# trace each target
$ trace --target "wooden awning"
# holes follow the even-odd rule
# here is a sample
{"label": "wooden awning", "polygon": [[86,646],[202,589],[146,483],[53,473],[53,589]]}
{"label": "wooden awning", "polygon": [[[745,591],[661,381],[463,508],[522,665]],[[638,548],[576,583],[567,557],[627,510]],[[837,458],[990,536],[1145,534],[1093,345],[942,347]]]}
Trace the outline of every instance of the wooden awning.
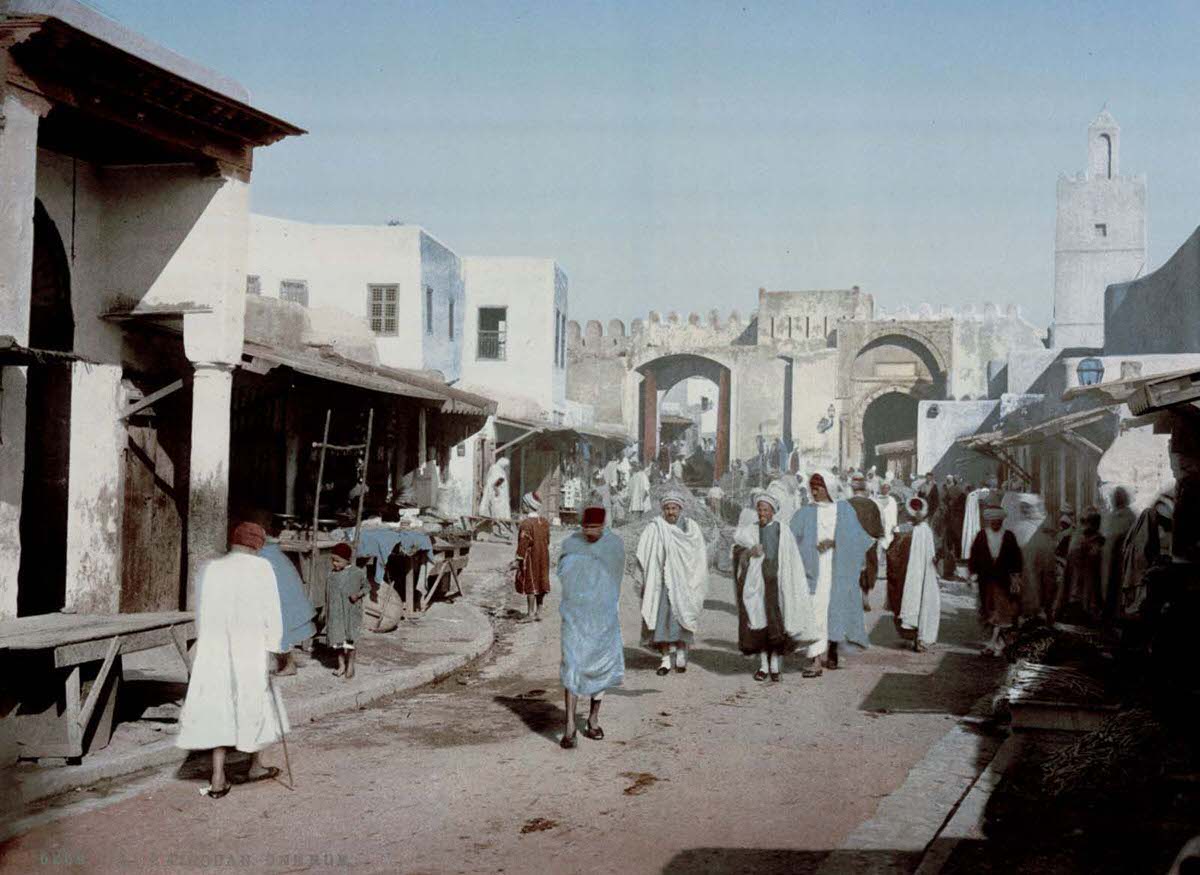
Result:
{"label": "wooden awning", "polygon": [[73,353],[55,350],[46,350],[25,346],[17,342],[12,335],[0,335],[0,366],[23,366],[53,364],[61,364],[87,360]]}

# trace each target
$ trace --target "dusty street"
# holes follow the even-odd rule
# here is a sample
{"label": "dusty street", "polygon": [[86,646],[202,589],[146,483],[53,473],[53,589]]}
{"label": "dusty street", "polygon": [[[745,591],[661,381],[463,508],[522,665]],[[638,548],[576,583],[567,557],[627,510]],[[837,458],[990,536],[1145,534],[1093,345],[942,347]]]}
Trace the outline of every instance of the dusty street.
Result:
{"label": "dusty street", "polygon": [[[868,621],[876,647],[844,659],[845,669],[805,681],[791,662],[781,684],[755,683],[750,661],[737,652],[732,580],[713,575],[701,632],[687,674],[656,677],[657,659],[638,646],[638,604],[628,578],[622,607],[627,669],[625,686],[606,697],[601,718],[608,738],[564,752],[557,743],[563,720],[556,592],[549,597],[547,621],[520,626],[501,619],[497,648],[472,669],[419,692],[296,729],[289,739],[296,789],[270,783],[237,786],[219,802],[198,795],[207,777],[207,759],[193,758],[181,771],[137,779],[46,812],[45,821],[1,848],[3,871],[119,871],[181,870],[423,872],[810,872],[902,781],[910,768],[992,684],[1001,667],[970,650],[978,634],[969,600],[948,594],[943,600],[942,645],[924,655],[899,649],[890,617],[879,610],[880,588]],[[504,608],[518,607],[518,598],[492,585],[471,596]],[[480,546],[472,560],[499,565],[512,548]],[[281,763],[278,747],[268,757]]]}

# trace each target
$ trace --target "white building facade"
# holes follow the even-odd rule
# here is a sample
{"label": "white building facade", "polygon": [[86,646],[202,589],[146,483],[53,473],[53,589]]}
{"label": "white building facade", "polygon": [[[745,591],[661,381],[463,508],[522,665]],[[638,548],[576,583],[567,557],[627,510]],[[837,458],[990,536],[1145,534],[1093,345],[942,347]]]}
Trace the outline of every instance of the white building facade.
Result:
{"label": "white building facade", "polygon": [[359,226],[314,224],[258,215],[251,215],[247,279],[248,292],[295,302],[315,310],[336,309],[365,321],[374,335],[380,363],[392,367],[434,371],[451,381],[459,379],[463,354],[465,301],[461,258],[421,227],[410,225]]}

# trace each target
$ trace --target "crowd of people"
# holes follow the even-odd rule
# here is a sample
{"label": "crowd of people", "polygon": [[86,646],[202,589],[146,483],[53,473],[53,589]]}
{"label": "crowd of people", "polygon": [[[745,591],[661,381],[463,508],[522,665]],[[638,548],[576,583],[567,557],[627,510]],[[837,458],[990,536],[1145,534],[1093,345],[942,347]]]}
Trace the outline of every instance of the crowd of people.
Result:
{"label": "crowd of people", "polygon": [[[1174,503],[1168,492],[1138,516],[1131,508],[1128,490],[1115,488],[1107,513],[1090,506],[1077,516],[1069,505],[1051,520],[1040,497],[991,478],[977,489],[950,476],[938,483],[931,474],[908,482],[858,470],[779,474],[766,488],[754,490],[733,531],[731,555],[738,620],[737,647],[750,658],[754,681],[782,682],[785,657],[799,655],[802,677],[812,679],[844,666],[847,647],[869,647],[865,618],[877,580],[886,579],[886,605],[897,631],[918,653],[937,645],[941,607],[940,580],[964,575],[974,586],[986,654],[1003,654],[1009,630],[1021,622],[1106,624],[1137,614],[1147,600],[1147,580],[1170,558]],[[557,560],[562,628],[560,673],[567,715],[561,746],[574,748],[577,734],[601,740],[600,709],[605,691],[621,684],[625,669],[618,605],[626,568],[625,542],[612,529],[628,517],[641,521],[652,512],[652,491],[660,495],[658,513],[641,528],[634,557],[641,619],[641,643],[659,656],[658,676],[687,672],[689,651],[702,622],[711,568],[704,533],[686,511],[693,497],[672,472],[640,467],[626,458],[600,468],[578,531],[565,538]],[[204,793],[217,800],[230,790],[223,763],[230,747],[252,753],[250,781],[277,775],[258,760],[263,749],[287,733],[287,714],[270,681],[271,674],[295,672],[291,648],[313,637],[315,612],[294,569],[264,525],[246,520],[232,528],[229,554],[206,565],[198,584],[197,649],[179,734],[178,746],[213,751],[213,780]],[[338,674],[352,678],[365,600],[374,587],[346,544],[338,544],[326,588],[325,623],[329,644],[338,652]],[[524,622],[539,622],[550,585],[550,522],[539,494],[524,494],[511,573],[514,589],[528,600]],[[483,505],[507,503],[507,468],[500,464],[484,484]],[[582,696],[591,701],[587,721],[579,730],[575,711]]]}

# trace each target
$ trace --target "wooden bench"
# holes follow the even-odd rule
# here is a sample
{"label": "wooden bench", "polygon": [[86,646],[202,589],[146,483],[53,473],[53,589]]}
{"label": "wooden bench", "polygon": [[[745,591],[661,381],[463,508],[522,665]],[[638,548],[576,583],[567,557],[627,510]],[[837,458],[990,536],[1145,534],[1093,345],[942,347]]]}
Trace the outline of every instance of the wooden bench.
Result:
{"label": "wooden bench", "polygon": [[472,540],[476,540],[480,534],[486,531],[497,535],[510,543],[517,533],[519,520],[507,520],[476,516],[463,516],[462,521],[462,527],[469,533]]}
{"label": "wooden bench", "polygon": [[122,655],[172,644],[191,675],[187,644],[196,637],[193,615],[185,611],[105,615],[56,613],[0,621],[0,668],[15,696],[16,706],[2,719],[11,721],[22,758],[62,757],[75,762],[91,748],[105,747],[110,739],[117,691],[122,677]]}
{"label": "wooden bench", "polygon": [[445,534],[433,535],[434,550],[428,571],[426,589],[421,598],[420,610],[425,610],[445,584],[447,597],[464,595],[460,575],[468,567],[473,535],[468,533],[458,534]]}

